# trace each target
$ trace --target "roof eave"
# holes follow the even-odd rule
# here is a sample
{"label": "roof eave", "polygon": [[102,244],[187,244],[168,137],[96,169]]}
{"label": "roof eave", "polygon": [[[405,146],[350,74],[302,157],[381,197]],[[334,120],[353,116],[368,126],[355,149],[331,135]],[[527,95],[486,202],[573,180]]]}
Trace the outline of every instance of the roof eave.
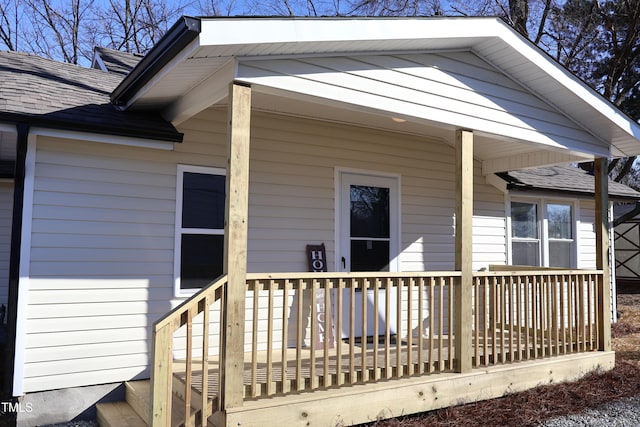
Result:
{"label": "roof eave", "polygon": [[130,99],[136,95],[138,91],[154,77],[158,71],[164,67],[172,58],[198,36],[201,30],[201,24],[200,19],[186,16],[184,16],[173,25],[161,39],[144,57],[118,86],[112,93],[110,97],[112,104],[120,106],[127,105]]}
{"label": "roof eave", "polygon": [[0,114],[0,122],[19,123],[27,123],[33,126],[40,126],[52,129],[82,132],[123,137],[154,140],[167,142],[182,143],[184,135],[176,130],[173,131],[145,129],[143,132],[137,129],[126,129],[122,127],[118,127],[100,126],[93,123],[85,123],[76,121],[72,122],[46,118],[38,116],[5,112]]}

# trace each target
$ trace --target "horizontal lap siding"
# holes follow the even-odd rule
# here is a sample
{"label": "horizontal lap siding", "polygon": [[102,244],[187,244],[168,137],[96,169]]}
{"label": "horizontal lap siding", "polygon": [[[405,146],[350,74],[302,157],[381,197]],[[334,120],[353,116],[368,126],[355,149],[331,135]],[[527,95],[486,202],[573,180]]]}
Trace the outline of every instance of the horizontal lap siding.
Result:
{"label": "horizontal lap siding", "polygon": [[218,141],[222,148],[193,144],[190,151],[179,148],[171,152],[44,138],[39,138],[37,144],[29,291],[28,297],[26,349],[24,354],[25,392],[118,381],[148,376],[150,326],[180,301],[174,298],[173,279],[173,251],[174,241],[176,164],[214,163],[224,165],[224,139]]}
{"label": "horizontal lap siding", "polygon": [[423,119],[436,121],[549,145],[559,145],[574,149],[601,150],[603,144],[545,102],[489,64],[470,52],[442,53],[342,57],[254,60],[239,62],[238,78],[246,82],[367,107],[374,105],[381,110]]}
{"label": "horizontal lap siding", "polygon": [[9,273],[10,246],[11,240],[11,229],[13,210],[13,183],[7,182],[0,182],[0,304],[7,306]]}
{"label": "horizontal lap siding", "polygon": [[[171,152],[42,138],[38,140],[32,229],[31,272],[25,358],[25,392],[121,380],[148,375],[150,325],[182,299],[173,298],[173,264],[176,164],[224,167],[226,162],[226,110],[210,109],[184,123],[180,129],[186,139]],[[335,166],[401,175],[402,245],[401,270],[449,270],[453,268],[453,224],[455,176],[453,150],[450,143],[347,126],[253,112],[252,119],[248,268],[252,272],[307,271],[306,244],[326,243],[329,271],[334,270]],[[478,265],[504,258],[504,203],[499,192],[483,183],[482,177],[476,172],[475,228]],[[182,339],[175,340],[178,354],[185,347]],[[262,293],[260,307],[266,307],[266,299]],[[215,324],[219,317],[214,313],[211,322]],[[215,335],[210,342],[217,347]],[[275,308],[282,311],[282,301]]]}

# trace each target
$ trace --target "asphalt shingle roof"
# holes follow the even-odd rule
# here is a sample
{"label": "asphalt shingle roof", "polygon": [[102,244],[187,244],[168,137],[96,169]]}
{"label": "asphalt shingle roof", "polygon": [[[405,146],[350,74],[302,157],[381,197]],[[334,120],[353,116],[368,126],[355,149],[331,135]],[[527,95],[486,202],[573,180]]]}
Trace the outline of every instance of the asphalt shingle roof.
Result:
{"label": "asphalt shingle roof", "polygon": [[125,136],[157,139],[178,142],[183,139],[172,124],[161,118],[160,114],[129,112],[122,111],[110,103],[109,95],[122,79],[122,75],[55,61],[28,54],[13,52],[0,52],[0,121],[9,121],[14,122],[25,121],[37,125],[56,128]]}
{"label": "asphalt shingle roof", "polygon": [[113,49],[101,47],[97,47],[94,49],[102,61],[108,72],[119,74],[123,77],[129,73],[142,58],[144,56],[118,51]]}
{"label": "asphalt shingle roof", "polygon": [[[583,169],[569,165],[558,165],[547,167],[513,171],[497,174],[508,183],[509,190],[524,191],[546,191],[588,195],[589,194],[594,194],[595,180],[593,176]],[[627,186],[609,179],[609,196],[612,197],[630,199],[640,199],[640,193]]]}

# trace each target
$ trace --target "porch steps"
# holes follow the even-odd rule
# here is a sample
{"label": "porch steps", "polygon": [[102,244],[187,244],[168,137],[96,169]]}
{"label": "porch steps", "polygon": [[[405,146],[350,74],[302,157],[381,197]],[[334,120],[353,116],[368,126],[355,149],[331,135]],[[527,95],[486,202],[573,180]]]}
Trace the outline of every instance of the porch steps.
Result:
{"label": "porch steps", "polygon": [[[101,403],[96,405],[97,415],[97,422],[100,427],[148,427],[150,423],[149,421],[151,404],[150,399],[150,381],[146,380],[140,381],[130,381],[125,383],[125,401],[108,403]],[[185,403],[182,397],[184,394],[184,385],[180,386],[180,381],[174,381],[174,391],[172,407],[172,426],[180,426],[185,410]],[[192,408],[191,415],[194,425],[198,425],[195,419],[198,412],[200,395],[194,390],[192,393]],[[211,409],[213,403],[210,403],[208,409]]]}

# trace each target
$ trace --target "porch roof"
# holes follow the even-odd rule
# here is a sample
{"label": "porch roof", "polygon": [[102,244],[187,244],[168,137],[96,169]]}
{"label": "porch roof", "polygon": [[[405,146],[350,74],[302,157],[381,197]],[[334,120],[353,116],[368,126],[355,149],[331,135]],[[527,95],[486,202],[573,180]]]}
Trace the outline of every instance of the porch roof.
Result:
{"label": "porch roof", "polygon": [[[247,82],[255,88],[254,107],[286,114],[293,114],[439,138],[450,143],[456,128],[472,128],[476,136],[475,158],[481,160],[485,174],[501,171],[612,156],[630,156],[640,153],[640,127],[607,100],[498,18],[457,17],[407,18],[182,18],[121,83],[112,94],[112,101],[131,110],[159,110],[176,125],[213,104],[226,102],[228,83],[234,80]],[[421,111],[406,97],[389,102],[389,97],[367,98],[339,84],[337,76],[329,83],[336,89],[335,96],[305,85],[294,79],[296,72],[283,71],[277,84],[266,78],[268,73],[257,76],[241,69],[241,65],[255,61],[305,58],[352,57],[362,55],[398,55],[470,52],[514,82],[532,98],[541,100],[557,117],[562,128],[574,127],[571,138],[555,133],[540,117],[530,120],[517,117],[515,126],[506,129],[486,114],[474,118],[472,108],[460,115],[457,110],[442,113],[434,103]],[[385,115],[406,120],[401,124],[380,118]],[[504,103],[495,108],[498,113],[511,113]]]}
{"label": "porch roof", "polygon": [[[592,198],[594,194],[595,182],[594,176],[584,169],[569,165],[556,165],[548,167],[505,172],[496,174],[505,181],[507,190],[518,192],[554,193],[567,195],[586,196]],[[615,201],[640,201],[640,193],[628,186],[609,179],[608,186],[608,196]]]}

